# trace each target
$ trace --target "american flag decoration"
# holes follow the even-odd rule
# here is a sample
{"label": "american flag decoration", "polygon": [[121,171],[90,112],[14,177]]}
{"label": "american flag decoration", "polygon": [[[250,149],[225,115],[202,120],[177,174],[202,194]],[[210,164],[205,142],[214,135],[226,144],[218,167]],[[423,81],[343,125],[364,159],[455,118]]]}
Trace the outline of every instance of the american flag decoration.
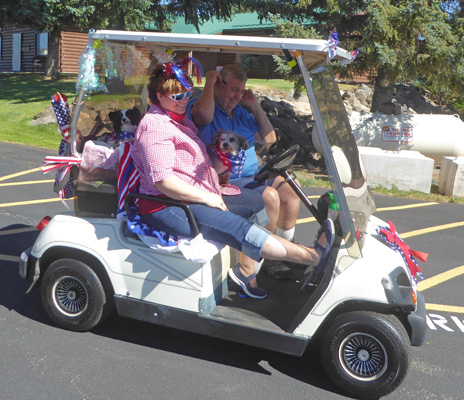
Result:
{"label": "american flag decoration", "polygon": [[335,28],[330,32],[328,40],[328,61],[335,57],[336,53],[336,50],[339,43],[338,34],[336,28]]}
{"label": "american flag decoration", "polygon": [[57,120],[58,126],[62,135],[65,140],[69,142],[70,138],[69,127],[71,122],[71,118],[69,110],[69,106],[67,96],[58,92],[51,98],[51,103]]}
{"label": "american flag decoration", "polygon": [[138,172],[133,163],[131,155],[132,145],[130,142],[124,142],[121,156],[119,161],[117,175],[118,202],[117,217],[121,219],[127,216],[125,210],[125,199],[128,194],[134,192],[138,192],[138,189],[140,181],[140,177]]}
{"label": "american flag decoration", "polygon": [[236,155],[226,152],[221,151],[217,145],[213,146],[214,151],[217,155],[221,162],[227,169],[230,173],[238,177],[241,177],[243,170],[246,158],[246,153],[241,147]]}
{"label": "american flag decoration", "polygon": [[137,211],[137,198],[130,207],[129,215],[126,214],[125,207],[125,199],[127,195],[133,192],[138,193],[140,179],[140,175],[135,167],[131,156],[132,144],[129,142],[124,142],[121,156],[119,162],[117,176],[118,202],[117,219],[127,219],[127,226],[130,231],[137,235],[142,235],[146,236],[157,237],[160,242],[163,246],[177,246],[177,237],[169,234],[145,223],[143,221]]}
{"label": "american flag decoration", "polygon": [[390,221],[388,221],[389,227],[380,227],[376,230],[379,235],[393,250],[397,251],[401,254],[411,273],[415,281],[417,282],[417,275],[422,279],[424,279],[422,272],[422,269],[418,265],[414,257],[416,257],[425,263],[428,257],[428,253],[421,252],[410,249],[408,245],[403,241],[397,233],[395,225]]}

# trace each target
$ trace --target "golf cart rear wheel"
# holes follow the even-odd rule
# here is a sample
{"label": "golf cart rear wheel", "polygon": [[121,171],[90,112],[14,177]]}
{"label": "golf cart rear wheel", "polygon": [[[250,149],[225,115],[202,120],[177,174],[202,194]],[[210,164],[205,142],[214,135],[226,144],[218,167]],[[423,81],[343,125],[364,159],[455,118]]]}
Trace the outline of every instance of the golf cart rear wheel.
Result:
{"label": "golf cart rear wheel", "polygon": [[104,288],[97,275],[90,267],[81,261],[70,259],[61,259],[52,263],[44,274],[41,289],[42,303],[47,313],[54,322],[59,326],[65,329],[76,331],[86,331],[93,328],[103,320],[109,312],[110,302],[108,302]]}
{"label": "golf cart rear wheel", "polygon": [[410,352],[410,342],[405,328],[396,317],[372,312],[351,312],[336,317],[325,333],[322,344],[321,355],[325,370],[333,382],[342,389],[359,398],[377,398],[387,395],[396,389],[405,378],[409,366]]}

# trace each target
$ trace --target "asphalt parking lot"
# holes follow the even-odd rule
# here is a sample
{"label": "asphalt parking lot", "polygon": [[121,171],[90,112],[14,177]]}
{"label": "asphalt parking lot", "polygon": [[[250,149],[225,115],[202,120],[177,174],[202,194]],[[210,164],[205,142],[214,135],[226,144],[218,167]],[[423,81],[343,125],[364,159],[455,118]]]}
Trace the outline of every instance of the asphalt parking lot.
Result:
{"label": "asphalt parking lot", "polygon": [[[19,278],[17,264],[20,253],[32,244],[38,234],[35,227],[42,217],[68,210],[52,190],[54,174],[43,175],[40,169],[43,158],[54,152],[1,142],[0,167],[0,307],[0,384],[2,388],[2,399],[41,399],[64,398],[68,399],[185,398],[235,399],[247,392],[247,397],[254,399],[346,398],[327,380],[318,361],[296,358],[123,319],[111,319],[105,326],[86,333],[68,332],[55,328],[42,309],[38,291],[25,295],[29,283]],[[463,366],[461,357],[464,340],[464,307],[462,293],[464,282],[464,205],[421,201],[375,195],[377,210],[375,215],[385,221],[391,220],[410,248],[430,254],[426,263],[419,262],[425,279],[418,284],[426,299],[428,334],[426,345],[412,349],[412,363],[406,381],[387,399],[462,399]],[[318,227],[308,212],[303,210],[298,220],[296,240],[304,243]],[[320,188],[304,188],[310,199],[317,199],[324,190]],[[66,204],[72,210],[72,201],[67,199]]]}

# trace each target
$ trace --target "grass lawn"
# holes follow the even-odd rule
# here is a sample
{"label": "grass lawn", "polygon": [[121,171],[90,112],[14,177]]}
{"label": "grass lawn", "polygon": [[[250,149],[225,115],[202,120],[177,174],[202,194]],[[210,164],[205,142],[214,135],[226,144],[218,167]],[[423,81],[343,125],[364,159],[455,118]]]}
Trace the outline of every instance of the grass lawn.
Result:
{"label": "grass lawn", "polygon": [[62,136],[57,130],[57,124],[32,126],[28,123],[40,112],[50,105],[51,96],[58,91],[66,94],[71,102],[75,94],[75,76],[66,77],[59,80],[44,80],[40,74],[22,73],[24,74],[0,74],[0,120],[2,120],[2,128],[0,132],[0,141],[10,142],[53,149],[57,150]]}

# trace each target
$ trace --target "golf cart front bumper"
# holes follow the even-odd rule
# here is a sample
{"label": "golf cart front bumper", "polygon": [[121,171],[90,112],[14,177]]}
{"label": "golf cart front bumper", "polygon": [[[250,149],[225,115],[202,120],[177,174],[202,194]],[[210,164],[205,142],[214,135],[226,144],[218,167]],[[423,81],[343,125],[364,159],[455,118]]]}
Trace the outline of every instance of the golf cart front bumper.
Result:
{"label": "golf cart front bumper", "polygon": [[425,299],[422,293],[417,293],[417,307],[415,312],[408,314],[407,318],[411,329],[411,345],[416,346],[422,346],[425,342],[427,329]]}

